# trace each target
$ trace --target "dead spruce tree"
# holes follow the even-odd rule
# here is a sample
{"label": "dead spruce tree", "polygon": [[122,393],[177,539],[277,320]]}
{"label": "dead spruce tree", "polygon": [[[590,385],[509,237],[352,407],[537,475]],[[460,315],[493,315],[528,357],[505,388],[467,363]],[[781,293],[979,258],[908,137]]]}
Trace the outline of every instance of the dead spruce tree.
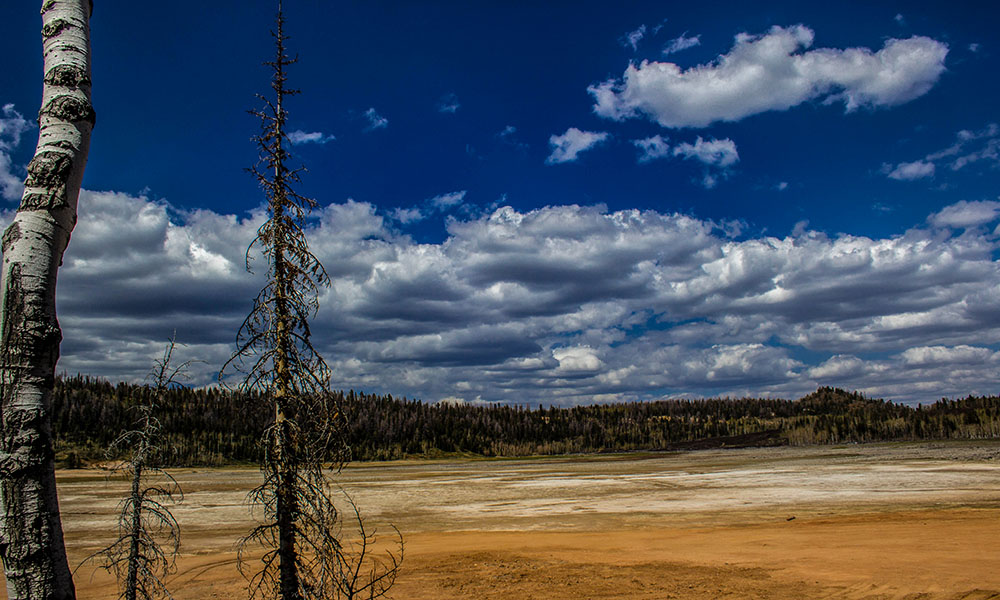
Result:
{"label": "dead spruce tree", "polygon": [[44,0],[41,4],[44,73],[37,149],[29,164],[21,203],[13,220],[2,236],[3,262],[0,280],[0,445],[0,554],[4,566],[10,600],[75,599],[75,590],[66,556],[55,484],[53,443],[51,436],[51,398],[61,333],[54,308],[57,271],[77,218],[77,204],[95,118],[91,102],[91,80],[89,22],[92,10],[92,0]]}
{"label": "dead spruce tree", "polygon": [[112,443],[109,454],[126,453],[127,457],[114,471],[130,480],[129,494],[119,503],[118,538],[111,544],[89,558],[101,561],[103,567],[115,574],[119,583],[119,600],[149,600],[172,597],[163,580],[173,569],[180,542],[180,528],[168,505],[183,499],[183,493],[176,480],[159,466],[161,426],[156,414],[157,407],[165,401],[167,391],[176,386],[190,363],[186,362],[175,367],[171,364],[176,341],[172,337],[161,359],[157,360],[149,378],[153,385],[149,395],[132,408],[137,412],[134,429],[124,432]]}
{"label": "dead spruce tree", "polygon": [[[272,98],[259,96],[264,108],[250,112],[261,120],[261,132],[253,138],[261,152],[259,162],[250,169],[266,194],[268,217],[247,251],[247,268],[251,271],[252,255],[258,251],[266,260],[266,282],[237,336],[237,351],[223,369],[225,373],[231,366],[245,375],[241,388],[252,398],[268,402],[274,418],[263,434],[263,483],[248,496],[248,501],[262,513],[261,523],[241,543],[240,567],[249,580],[252,597],[292,600],[322,598],[340,547],[335,527],[337,516],[323,466],[342,466],[345,454],[338,426],[339,414],[329,391],[329,369],[311,342],[309,322],[318,308],[318,291],[330,283],[324,268],[309,249],[304,231],[306,217],[317,204],[293,190],[301,169],[289,168],[286,99],[299,92],[286,87],[286,68],[295,62],[286,55],[283,12],[279,0],[276,29],[272,34],[276,48],[275,59],[265,63],[272,69]],[[252,543],[263,545],[265,552],[257,569],[251,569],[244,557]]]}

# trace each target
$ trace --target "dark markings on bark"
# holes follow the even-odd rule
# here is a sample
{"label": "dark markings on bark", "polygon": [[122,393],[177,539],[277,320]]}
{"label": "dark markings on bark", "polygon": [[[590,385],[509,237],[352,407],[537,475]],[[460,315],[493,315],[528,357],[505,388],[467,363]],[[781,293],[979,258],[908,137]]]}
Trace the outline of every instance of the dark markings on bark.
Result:
{"label": "dark markings on bark", "polygon": [[30,300],[23,291],[21,265],[16,263],[10,267],[5,305],[7,310],[2,329],[4,351],[0,357],[9,374],[2,382],[0,389],[0,423],[2,430],[0,437],[0,481],[5,488],[15,487],[26,470],[39,467],[46,460],[52,458],[52,449],[43,447],[47,441],[43,435],[44,411],[40,409],[27,410],[13,406],[17,390],[26,373],[24,368],[32,353],[34,337],[39,333],[26,318],[26,303]]}
{"label": "dark markings on bark", "polygon": [[[16,263],[11,266],[8,277],[9,281],[5,305],[8,314],[2,329],[4,354],[0,355],[0,361],[12,374],[7,377],[13,379],[1,383],[10,383],[12,388],[0,384],[0,412],[5,420],[9,398],[14,398],[14,389],[30,374],[32,384],[54,384],[54,370],[29,370],[36,365],[54,365],[57,360],[62,334],[54,314],[29,319],[28,315],[36,315],[48,313],[42,305],[46,302],[43,294],[35,293],[25,293],[21,281],[23,277],[20,263]],[[7,423],[3,421],[0,425],[5,432]]]}
{"label": "dark markings on bark", "polygon": [[65,185],[71,173],[73,164],[72,157],[65,153],[53,151],[41,151],[32,159],[27,167],[28,176],[24,185],[30,187],[46,187],[60,184]]}
{"label": "dark markings on bark", "polygon": [[91,122],[92,127],[96,122],[96,114],[91,104],[87,101],[72,95],[62,95],[54,98],[41,109],[39,113],[39,118],[45,115],[49,115],[58,119],[70,122],[85,121]]}
{"label": "dark markings on bark", "polygon": [[86,72],[82,68],[67,64],[60,64],[53,68],[45,75],[44,80],[45,84],[77,88],[83,85],[90,85],[91,81]]}
{"label": "dark markings on bark", "polygon": [[45,412],[41,409],[13,409],[5,403],[4,410],[4,421],[7,430],[3,440],[3,450],[0,454],[0,478],[6,481],[21,477],[26,470],[39,468],[49,460],[54,458],[51,446],[41,432]]}
{"label": "dark markings on bark", "polygon": [[63,53],[73,53],[78,54],[82,56],[87,54],[87,49],[78,47],[76,44],[66,43],[59,43],[59,45],[53,47],[53,50],[57,50]]}
{"label": "dark markings on bark", "polygon": [[[30,511],[35,514],[29,519],[24,519],[28,524],[27,528],[20,531],[13,527],[4,529],[0,534],[4,536],[0,543],[5,546],[6,560],[18,566],[38,560],[37,556],[45,552],[46,545],[51,544],[52,533],[48,520],[31,507],[33,497],[37,494],[37,489],[23,489],[22,484],[23,479],[13,480],[4,479],[0,484],[6,497],[9,512],[20,517]],[[7,573],[11,580],[8,590],[12,588],[15,592],[29,590],[23,598],[47,598],[46,581],[52,577],[45,576],[33,581],[26,578],[21,570]],[[16,578],[10,575],[23,575]]]}
{"label": "dark markings on bark", "polygon": [[14,221],[4,232],[2,238],[2,246],[1,246],[3,253],[7,253],[11,246],[21,238],[20,222]]}
{"label": "dark markings on bark", "polygon": [[59,208],[67,205],[67,183],[73,167],[72,157],[64,153],[53,151],[40,151],[32,160],[27,167],[28,175],[24,186],[31,188],[41,188],[45,191],[28,193],[23,197],[18,211],[49,210]]}
{"label": "dark markings on bark", "polygon": [[40,12],[43,15],[56,5],[56,0],[46,0],[43,4]]}
{"label": "dark markings on bark", "polygon": [[[21,284],[21,263],[14,263],[11,267],[8,277],[7,293],[4,299],[5,310],[0,316],[0,367],[13,367],[13,357],[19,354],[23,346],[23,338],[14,334],[22,324],[24,312],[23,301],[23,292]],[[16,371],[12,371],[8,377],[0,377],[0,435],[7,430],[5,419],[5,409],[15,396],[15,383]]]}
{"label": "dark markings on bark", "polygon": [[[60,346],[62,339],[62,331],[54,314],[53,314],[50,320],[41,328],[42,340],[40,347],[43,351],[55,355],[48,359],[54,367],[58,359]],[[49,390],[53,389],[56,377],[54,368],[46,371],[44,378],[44,383]],[[62,261],[62,256],[60,256],[59,265]],[[49,446],[51,449],[52,445],[50,442]]]}
{"label": "dark markings on bark", "polygon": [[34,193],[28,194],[24,196],[18,209],[18,212],[36,211],[43,210],[49,211],[67,207],[68,205],[65,196],[65,189],[62,195],[53,192],[52,194]]}
{"label": "dark markings on bark", "polygon": [[[34,483],[39,478],[37,474],[49,467],[53,459],[51,439],[43,409],[19,410],[10,406],[11,394],[5,393],[3,411],[5,424],[0,459],[0,487],[5,499],[8,522],[26,523],[27,527],[0,527],[0,543],[5,561],[15,569],[7,571],[10,582],[8,589],[23,594],[15,597],[32,598],[48,598],[52,571],[37,579],[24,576],[23,565],[40,562],[39,555],[45,554],[53,542],[52,524],[47,514],[41,511],[38,501],[41,491]],[[16,383],[9,387],[16,388]]]}
{"label": "dark markings on bark", "polygon": [[[15,420],[7,415],[7,408],[10,404],[15,394],[15,382],[4,377],[0,383],[0,431],[3,435],[0,439],[4,449],[0,459],[2,466],[2,478],[0,478],[0,492],[7,494],[8,481],[12,481],[6,472],[19,471],[15,464],[16,459],[7,452],[7,432]],[[16,536],[16,527],[0,527],[0,553],[5,557],[10,557],[16,561],[19,546],[12,537]],[[9,278],[11,283],[7,297],[8,301],[17,300],[19,279],[13,271],[17,268],[19,276],[18,265],[14,265]],[[16,314],[10,312],[7,319],[3,323],[3,337],[8,338],[13,325],[19,320]],[[15,495],[6,500],[11,509],[9,517],[17,518],[20,514],[18,510],[20,505],[17,501],[16,490],[12,490]],[[0,357],[6,364],[10,359],[9,352],[4,352]],[[7,576],[12,576],[8,571]]]}
{"label": "dark markings on bark", "polygon": [[41,33],[44,38],[50,38],[57,35],[66,29],[73,26],[70,22],[64,19],[54,19],[43,26]]}

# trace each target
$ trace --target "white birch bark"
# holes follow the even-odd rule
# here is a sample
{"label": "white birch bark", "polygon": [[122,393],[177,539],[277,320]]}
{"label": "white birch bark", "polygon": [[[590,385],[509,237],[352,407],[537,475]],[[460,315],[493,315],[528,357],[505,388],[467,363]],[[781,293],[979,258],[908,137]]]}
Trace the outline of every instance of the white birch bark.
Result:
{"label": "white birch bark", "polygon": [[91,103],[89,24],[92,0],[43,0],[41,9],[44,62],[43,98],[39,115],[39,140],[16,216],[2,236],[3,263],[0,278],[0,463],[0,547],[10,600],[65,600],[75,598],[75,591],[66,556],[55,485],[53,444],[51,436],[51,398],[61,335],[55,311],[56,273],[76,220],[76,208],[95,117]]}

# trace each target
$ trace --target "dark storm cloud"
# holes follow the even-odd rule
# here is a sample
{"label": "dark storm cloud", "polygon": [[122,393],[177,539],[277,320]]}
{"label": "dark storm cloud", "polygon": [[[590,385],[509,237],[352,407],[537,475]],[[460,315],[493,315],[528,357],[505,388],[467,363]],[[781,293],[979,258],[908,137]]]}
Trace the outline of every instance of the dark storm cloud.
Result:
{"label": "dark storm cloud", "polygon": [[[555,206],[522,212],[503,206],[487,216],[449,223],[449,237],[441,243],[421,244],[392,230],[372,205],[350,201],[324,208],[308,231],[310,243],[333,279],[313,323],[314,341],[333,367],[335,384],[428,399],[576,403],[683,395],[752,394],[795,396],[821,385],[842,385],[909,401],[984,390],[1000,376],[1000,364],[992,348],[1000,339],[1000,271],[992,257],[998,243],[979,210],[977,226],[959,232],[933,224],[882,240],[844,235],[833,238],[805,230],[790,236],[731,240],[713,223],[682,215],[640,211],[607,212],[603,207]],[[194,383],[210,383],[233,349],[234,336],[263,280],[244,270],[245,249],[263,218],[258,212],[242,218],[205,211],[177,212],[164,203],[110,192],[84,192],[81,218],[60,274],[59,309],[65,332],[60,370],[141,380],[175,329],[185,358],[195,358]],[[948,214],[970,211],[959,205]]]}

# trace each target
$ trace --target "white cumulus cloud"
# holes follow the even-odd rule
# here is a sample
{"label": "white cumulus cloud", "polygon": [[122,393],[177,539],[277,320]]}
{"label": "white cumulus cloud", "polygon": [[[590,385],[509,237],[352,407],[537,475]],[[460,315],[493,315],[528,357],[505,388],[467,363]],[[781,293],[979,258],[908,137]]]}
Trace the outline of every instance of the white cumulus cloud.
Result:
{"label": "white cumulus cloud", "polygon": [[667,157],[677,157],[683,159],[694,159],[703,165],[704,169],[699,184],[706,189],[712,189],[730,175],[729,168],[740,160],[734,141],[728,139],[718,140],[714,139],[706,140],[699,136],[694,143],[682,142],[672,148],[660,134],[645,139],[632,140],[632,144],[641,150],[636,160],[641,164]]}
{"label": "white cumulus cloud", "polygon": [[34,123],[24,118],[15,108],[13,104],[8,103],[2,106],[2,117],[0,117],[0,152],[9,151],[19,145],[23,134],[35,127]]}
{"label": "white cumulus cloud", "polygon": [[937,227],[964,228],[974,227],[991,223],[1000,218],[1000,202],[990,201],[960,201],[941,210],[928,217],[928,222]]}
{"label": "white cumulus cloud", "polygon": [[418,222],[424,219],[426,215],[418,208],[414,207],[406,207],[404,208],[395,208],[390,213],[392,218],[402,224],[408,224]]}
{"label": "white cumulus cloud", "polygon": [[0,159],[0,198],[10,201],[18,201],[23,193],[23,184],[24,176],[16,171],[10,154],[20,143],[23,134],[35,127],[33,123],[24,118],[15,108],[13,104],[7,103],[0,110]]}
{"label": "white cumulus cloud", "polygon": [[461,204],[466,196],[466,190],[458,191],[439,195],[432,198],[428,201],[432,206],[440,210],[446,210]]}
{"label": "white cumulus cloud", "polygon": [[576,161],[580,153],[587,150],[608,139],[609,134],[605,132],[597,132],[583,131],[571,126],[563,135],[552,135],[549,140],[552,151],[546,160],[546,164],[556,164]]}
{"label": "white cumulus cloud", "polygon": [[698,135],[694,144],[684,143],[677,145],[674,149],[674,155],[686,158],[693,158],[709,166],[728,167],[739,161],[739,156],[734,142],[729,139],[718,140],[714,139],[706,141]]}
{"label": "white cumulus cloud", "polygon": [[15,174],[10,156],[0,149],[0,197],[9,201],[16,201],[20,199],[23,193],[23,178]]}
{"label": "white cumulus cloud", "polygon": [[638,158],[638,163],[646,163],[661,158],[670,156],[670,146],[665,138],[658,134],[648,138],[633,140],[632,142],[640,151]]}
{"label": "white cumulus cloud", "polygon": [[982,363],[992,360],[997,354],[987,348],[958,345],[953,347],[939,346],[926,346],[911,348],[904,351],[900,357],[905,364],[912,365],[944,365],[956,363]]}
{"label": "white cumulus cloud", "polygon": [[931,177],[934,175],[936,169],[934,163],[923,160],[919,160],[914,162],[900,163],[894,167],[890,165],[886,165],[883,170],[889,178],[897,180],[904,180],[908,181]]}
{"label": "white cumulus cloud", "polygon": [[448,93],[439,100],[437,107],[439,112],[449,114],[454,114],[461,106],[456,94],[452,93]]}
{"label": "white cumulus cloud", "polygon": [[308,143],[324,144],[337,138],[333,134],[325,134],[321,132],[305,132],[301,130],[296,130],[288,133],[288,138],[293,145],[298,145]]}
{"label": "white cumulus cloud", "polygon": [[662,53],[665,55],[669,55],[675,53],[700,45],[700,35],[698,35],[687,37],[687,31],[685,33],[670,41],[668,45],[663,49]]}
{"label": "white cumulus cloud", "polygon": [[910,162],[904,162],[896,165],[884,164],[881,171],[891,178],[899,180],[912,180],[934,175],[939,164],[954,172],[974,164],[981,163],[993,168],[1000,166],[1000,125],[991,122],[979,131],[961,130],[956,133],[954,143],[943,149],[929,153],[922,159]]}
{"label": "white cumulus cloud", "polygon": [[368,121],[369,124],[366,130],[371,131],[386,128],[389,122],[388,119],[379,114],[374,107],[371,107],[365,111],[364,115]]}
{"label": "white cumulus cloud", "polygon": [[443,213],[462,205],[468,191],[462,190],[438,195],[423,201],[420,206],[408,207],[399,207],[391,210],[389,214],[392,219],[403,225],[419,222],[436,213]]}
{"label": "white cumulus cloud", "polygon": [[811,368],[807,371],[807,375],[811,378],[823,381],[828,381],[849,382],[861,375],[865,372],[866,366],[864,361],[855,356],[849,355],[837,355],[828,359],[819,365]]}
{"label": "white cumulus cloud", "polygon": [[633,51],[637,50],[638,45],[645,35],[647,29],[644,23],[634,30],[627,33],[622,37],[621,42],[623,46],[630,47]]}
{"label": "white cumulus cloud", "polygon": [[571,347],[557,348],[552,351],[552,355],[559,363],[558,370],[568,372],[595,372],[601,369],[604,364],[596,354],[594,350],[587,346]]}
{"label": "white cumulus cloud", "polygon": [[617,120],[645,115],[670,128],[705,127],[716,121],[737,121],[751,115],[773,110],[786,110],[807,101],[821,99],[826,103],[843,102],[848,112],[863,107],[894,106],[917,98],[931,89],[944,71],[948,45],[926,37],[916,36],[906,39],[889,39],[878,52],[863,48],[805,50],[813,45],[814,32],[803,24],[785,28],[776,26],[763,35],[738,34],[731,50],[711,63],[684,69],[673,63],[644,61],[639,65],[629,65],[621,80],[609,80],[588,88],[596,102],[593,110],[601,116]]}

